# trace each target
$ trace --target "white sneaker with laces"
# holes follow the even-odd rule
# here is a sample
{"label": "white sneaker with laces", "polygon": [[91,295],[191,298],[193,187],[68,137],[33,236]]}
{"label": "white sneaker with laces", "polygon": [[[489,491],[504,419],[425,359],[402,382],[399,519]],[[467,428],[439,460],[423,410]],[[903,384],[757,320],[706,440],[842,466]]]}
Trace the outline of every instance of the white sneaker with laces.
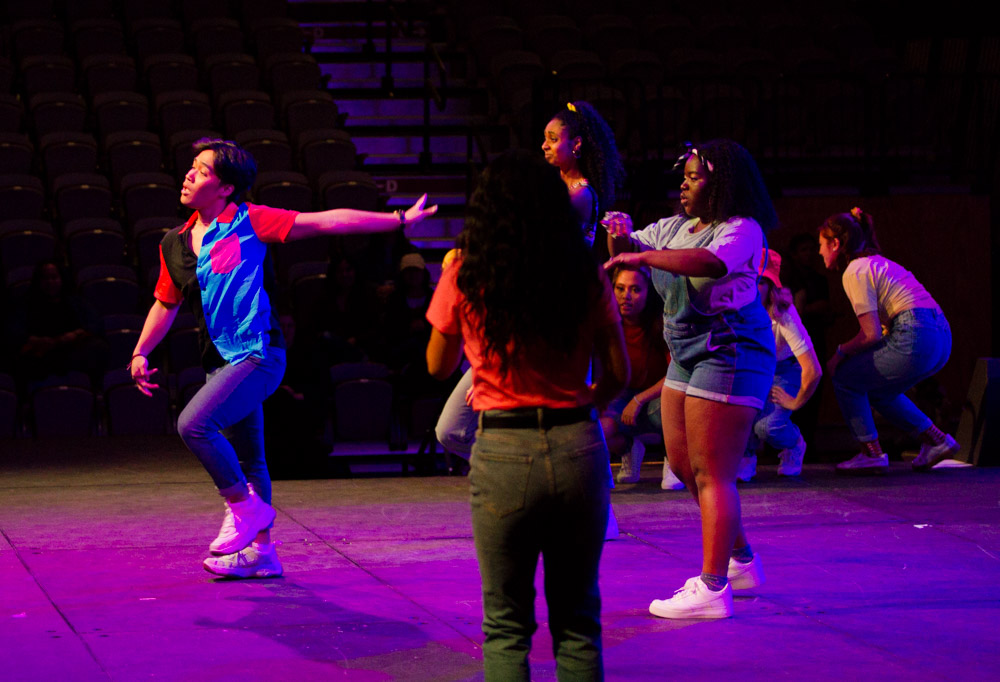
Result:
{"label": "white sneaker with laces", "polygon": [[741,590],[752,589],[765,583],[765,577],[762,568],[761,561],[758,554],[754,553],[752,560],[747,563],[740,562],[733,558],[730,558],[727,574],[729,583],[733,590]]}
{"label": "white sneaker with laces", "polygon": [[884,452],[881,456],[873,457],[863,452],[848,460],[840,463],[836,465],[837,471],[841,473],[874,474],[887,472],[889,467],[888,461],[888,457]]}
{"label": "white sneaker with laces", "polygon": [[668,490],[681,490],[685,488],[685,484],[673,473],[669,466],[668,460],[665,459],[663,466],[661,489]]}
{"label": "white sneaker with laces", "polygon": [[728,584],[720,591],[714,592],[702,581],[700,575],[688,580],[681,589],[677,590],[672,598],[664,600],[654,600],[649,607],[650,613],[661,618],[678,619],[710,619],[727,618],[733,616],[733,606],[732,587]]}
{"label": "white sneaker with laces", "polygon": [[944,443],[937,445],[922,444],[918,456],[912,461],[912,468],[917,471],[928,471],[941,461],[951,457],[959,452],[961,447],[952,436],[946,434]]}
{"label": "white sneaker with laces", "polygon": [[268,527],[275,520],[276,512],[272,506],[262,501],[251,487],[248,498],[244,501],[231,503],[227,501],[227,514],[218,536],[210,545],[210,553],[217,555],[225,555],[235,553],[249,545],[258,532]]}
{"label": "white sneaker with laces", "polygon": [[737,479],[744,482],[750,482],[756,474],[757,458],[755,455],[750,457],[745,456],[741,458],[737,472]]}
{"label": "white sneaker with laces", "polygon": [[801,474],[804,455],[806,451],[806,443],[801,436],[798,442],[793,448],[780,451],[778,455],[780,461],[777,472],[779,476],[797,476]]}
{"label": "white sneaker with laces", "polygon": [[634,438],[630,451],[622,455],[621,466],[617,476],[617,481],[621,483],[634,483],[639,481],[641,472],[641,466],[645,453],[645,446],[638,438]]}
{"label": "white sneaker with laces", "polygon": [[205,570],[216,575],[238,578],[268,578],[282,575],[283,569],[276,552],[275,544],[263,545],[254,542],[249,546],[244,548],[238,552],[222,556],[211,556],[205,559],[203,563]]}

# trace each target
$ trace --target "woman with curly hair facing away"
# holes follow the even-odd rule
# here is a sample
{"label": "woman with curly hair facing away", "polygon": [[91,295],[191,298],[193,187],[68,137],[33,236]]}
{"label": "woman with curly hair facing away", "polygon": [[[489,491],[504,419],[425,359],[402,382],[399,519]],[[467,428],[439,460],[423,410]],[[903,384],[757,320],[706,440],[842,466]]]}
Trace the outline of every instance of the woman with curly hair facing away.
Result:
{"label": "woman with curly hair facing away", "polygon": [[613,206],[617,190],[623,186],[625,174],[612,130],[594,107],[585,101],[571,102],[556,114],[545,127],[542,148],[546,161],[559,169],[561,178],[569,190],[571,201],[580,219],[588,245],[592,246],[596,260],[603,263],[609,256],[605,238],[599,222],[602,215]]}
{"label": "woman with curly hair facing away", "polygon": [[671,599],[653,600],[649,611],[663,618],[721,618],[733,615],[732,589],[755,587],[764,581],[759,558],[752,552],[742,526],[736,474],[754,419],[769,395],[775,367],[775,349],[770,320],[758,296],[757,277],[763,253],[764,235],[778,220],[755,162],[744,148],[729,140],[715,140],[688,150],[681,158],[685,167],[680,196],[683,212],[633,233],[630,217],[617,213],[606,220],[616,256],[608,263],[652,267],[655,288],[664,300],[664,334],[672,357],[661,396],[664,441],[671,469],[692,492],[701,510],[703,555],[702,574],[688,580]]}
{"label": "woman with curly hair facing away", "polygon": [[[534,576],[539,554],[544,559],[546,600],[559,679],[603,679],[598,571],[609,505],[608,455],[597,414],[628,382],[628,367],[618,312],[605,277],[587,250],[564,183],[540,158],[521,152],[498,157],[484,172],[468,205],[461,260],[445,269],[426,316],[434,327],[426,354],[431,375],[445,379],[457,368],[463,346],[473,370],[472,408],[480,413],[470,472],[472,523],[483,588],[484,663],[487,680],[526,680],[530,677],[527,659],[536,622],[534,615]],[[606,370],[594,388],[587,384],[590,359],[595,352]]]}
{"label": "woman with curly hair facing away", "polygon": [[881,448],[871,410],[874,406],[887,420],[921,439],[920,452],[912,464],[915,470],[926,471],[942,460],[958,452],[960,446],[951,436],[944,433],[903,394],[920,381],[937,373],[947,362],[952,346],[951,330],[939,305],[908,270],[881,255],[871,216],[856,207],[851,212],[831,215],[819,229],[820,253],[828,270],[843,268],[843,286],[858,319],[860,330],[854,337],[839,345],[826,365],[842,412],[863,451],[859,455],[837,465],[837,470],[846,473],[880,473],[888,470],[888,458]]}

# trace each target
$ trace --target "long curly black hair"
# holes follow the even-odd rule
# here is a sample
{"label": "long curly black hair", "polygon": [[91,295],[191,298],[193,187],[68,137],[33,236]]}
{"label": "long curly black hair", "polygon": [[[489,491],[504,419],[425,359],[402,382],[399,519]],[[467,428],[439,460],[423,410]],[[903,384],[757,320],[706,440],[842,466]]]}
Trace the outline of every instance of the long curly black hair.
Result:
{"label": "long curly black hair", "polygon": [[[682,159],[696,152],[704,167],[708,166],[709,218],[714,221],[725,221],[735,216],[754,218],[766,234],[777,225],[778,219],[767,189],[756,163],[748,151],[736,142],[725,139],[717,139],[696,145]],[[707,216],[696,216],[703,219]]]}
{"label": "long curly black hair", "polygon": [[581,327],[600,294],[601,278],[579,229],[579,220],[570,203],[568,191],[557,170],[538,156],[524,151],[511,151],[497,158],[484,171],[469,201],[464,229],[460,241],[464,254],[456,280],[470,310],[483,317],[484,354],[496,354],[505,375],[531,352],[545,350],[569,354],[577,345]]}
{"label": "long curly black hair", "polygon": [[600,209],[604,211],[609,210],[615,201],[617,191],[623,187],[625,178],[625,170],[616,146],[614,134],[606,122],[592,105],[584,101],[571,102],[572,110],[568,106],[555,114],[554,119],[560,121],[567,130],[570,139],[578,136],[582,139],[578,161],[580,171],[597,193]]}

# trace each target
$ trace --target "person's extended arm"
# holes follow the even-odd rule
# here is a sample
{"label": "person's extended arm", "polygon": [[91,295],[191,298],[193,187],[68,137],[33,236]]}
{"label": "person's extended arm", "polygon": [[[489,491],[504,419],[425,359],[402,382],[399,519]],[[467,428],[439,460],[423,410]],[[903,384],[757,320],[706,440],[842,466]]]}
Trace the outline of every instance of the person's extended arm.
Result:
{"label": "person's extended arm", "polygon": [[169,306],[160,301],[156,300],[150,310],[145,321],[140,337],[133,352],[133,356],[129,366],[131,375],[140,391],[148,396],[152,395],[152,389],[158,388],[158,384],[151,383],[149,378],[159,370],[149,370],[147,355],[163,340],[173,323],[179,309],[179,305]]}
{"label": "person's extended arm", "polygon": [[800,409],[812,396],[819,384],[822,373],[820,363],[813,348],[809,346],[807,350],[796,356],[802,370],[800,388],[796,396],[792,396],[778,386],[772,387],[771,397],[773,401],[785,408],[794,411]]}
{"label": "person's extended arm", "polygon": [[[650,250],[645,245],[638,245],[629,237],[633,232],[631,217],[623,213],[614,212],[606,215],[602,223],[608,231],[608,245],[612,257],[605,265],[606,270],[620,264],[632,267],[645,266],[664,270],[683,276],[718,278],[726,274],[728,268],[715,254],[703,248],[671,250],[670,249]],[[642,250],[636,250],[637,245]]]}
{"label": "person's extended arm", "polygon": [[861,352],[879,341],[882,337],[881,322],[876,310],[858,315],[858,319],[860,327],[859,332],[849,340],[839,345],[834,353],[828,361],[826,368],[828,373],[832,376],[840,362],[848,356]]}
{"label": "person's extended arm", "polygon": [[605,264],[605,268],[609,269],[620,263],[632,267],[644,266],[668,271],[678,275],[693,277],[719,278],[726,274],[727,269],[723,261],[707,249],[701,248],[669,250],[668,249],[644,251],[636,253],[622,253],[613,257]]}
{"label": "person's extended arm", "polygon": [[597,328],[595,338],[595,348],[603,371],[594,389],[593,396],[595,405],[602,412],[614,398],[618,396],[628,383],[630,376],[630,370],[623,331],[620,323],[616,322]]}
{"label": "person's extended arm", "polygon": [[[401,227],[401,221],[398,212],[374,212],[343,208],[317,212],[301,213],[296,216],[293,225],[286,238],[289,241],[324,235],[390,232]],[[428,195],[424,194],[415,204],[404,211],[404,223],[408,226],[436,213],[437,205],[425,207]]]}
{"label": "person's extended arm", "polygon": [[426,351],[426,357],[429,374],[436,379],[443,380],[448,378],[458,367],[461,360],[462,338],[459,334],[446,334],[433,327]]}

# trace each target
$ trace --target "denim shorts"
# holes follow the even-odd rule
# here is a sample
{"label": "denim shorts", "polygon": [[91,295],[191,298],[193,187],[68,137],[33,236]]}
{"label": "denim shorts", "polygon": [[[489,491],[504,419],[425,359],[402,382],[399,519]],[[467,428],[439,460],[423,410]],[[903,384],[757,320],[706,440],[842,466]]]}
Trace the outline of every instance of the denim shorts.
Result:
{"label": "denim shorts", "polygon": [[697,322],[664,321],[664,334],[672,357],[665,383],[668,387],[691,396],[725,403],[762,408],[769,395],[775,372],[775,346],[769,317],[761,304],[751,304],[738,311],[725,313]]}

